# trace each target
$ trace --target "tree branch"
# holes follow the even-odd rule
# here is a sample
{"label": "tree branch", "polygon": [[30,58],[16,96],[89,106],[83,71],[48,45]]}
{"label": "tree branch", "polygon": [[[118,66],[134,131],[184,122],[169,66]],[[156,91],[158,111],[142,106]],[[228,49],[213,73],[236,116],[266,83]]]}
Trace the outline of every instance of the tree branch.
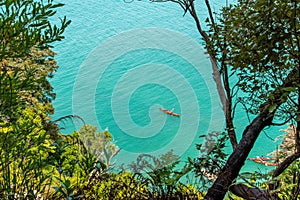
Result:
{"label": "tree branch", "polygon": [[278,176],[291,164],[296,160],[299,158],[300,158],[300,153],[298,153],[300,152],[296,153],[287,157],[284,161],[280,163],[278,167],[277,167],[273,173],[273,177],[277,177]]}
{"label": "tree branch", "polygon": [[251,200],[255,199],[266,200],[273,199],[269,192],[267,190],[263,190],[256,187],[249,187],[243,184],[239,183],[240,184],[237,184],[230,186],[230,191],[237,196],[241,197],[247,200]]}

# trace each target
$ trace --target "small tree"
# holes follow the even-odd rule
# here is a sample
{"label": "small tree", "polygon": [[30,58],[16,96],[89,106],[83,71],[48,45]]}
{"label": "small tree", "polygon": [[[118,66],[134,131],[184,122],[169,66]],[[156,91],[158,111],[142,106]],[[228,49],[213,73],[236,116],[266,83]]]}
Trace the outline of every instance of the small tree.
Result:
{"label": "small tree", "polygon": [[120,150],[113,142],[112,139],[112,135],[107,129],[103,132],[97,132],[97,127],[88,124],[83,126],[82,126],[79,132],[80,133],[80,137],[87,149],[89,151],[96,156],[97,160],[103,162],[107,167],[111,167],[115,164],[112,162],[112,158],[118,154]]}
{"label": "small tree", "polygon": [[[208,0],[204,0],[208,10],[208,15],[207,19],[208,25],[207,29],[203,29],[197,15],[194,0],[153,0],[157,2],[171,1],[178,4],[183,8],[185,13],[190,13],[196,22],[196,26],[204,41],[209,55],[212,62],[212,66],[217,86],[225,112],[226,122],[226,126],[234,151],[229,157],[225,165],[220,172],[218,177],[206,195],[206,199],[223,199],[229,187],[236,178],[256,140],[261,131],[268,126],[284,124],[292,120],[299,124],[300,99],[299,84],[300,65],[299,10],[299,3],[297,0],[291,1],[262,1],[240,0],[234,5],[230,5],[223,8],[220,15],[215,15],[211,8]],[[232,103],[232,97],[236,94],[233,88],[238,88],[244,92],[246,99],[236,99],[245,105],[246,111],[257,115],[244,130],[242,138],[238,144],[234,140],[234,132],[233,117],[234,107]],[[235,73],[238,78],[237,84],[231,88],[229,82],[230,72]],[[288,158],[281,164],[278,169],[285,169],[280,166],[290,164],[300,156],[296,154],[292,157]],[[299,147],[300,129],[297,125],[296,138],[297,147]],[[222,82],[224,86],[226,96],[222,94]],[[221,16],[217,20],[215,16]],[[275,123],[278,119],[281,123]],[[223,82],[220,81],[222,76]],[[245,102],[251,103],[246,105]]]}

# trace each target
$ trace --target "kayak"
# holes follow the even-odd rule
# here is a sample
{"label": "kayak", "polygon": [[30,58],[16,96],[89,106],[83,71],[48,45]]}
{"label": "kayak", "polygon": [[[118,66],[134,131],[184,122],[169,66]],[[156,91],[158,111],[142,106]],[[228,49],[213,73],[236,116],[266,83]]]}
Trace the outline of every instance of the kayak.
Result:
{"label": "kayak", "polygon": [[167,114],[178,117],[181,115],[177,113],[175,113],[172,111],[168,110],[164,108],[160,108],[160,110]]}
{"label": "kayak", "polygon": [[255,161],[256,163],[268,166],[278,166],[278,163],[263,161]]}
{"label": "kayak", "polygon": [[257,161],[264,161],[275,160],[273,158],[263,157],[258,157],[254,158],[248,158],[248,160]]}
{"label": "kayak", "polygon": [[278,163],[270,162],[267,161],[273,160],[275,159],[263,157],[258,157],[256,158],[248,158],[248,160],[251,160],[259,164],[265,165],[268,166],[278,166]]}

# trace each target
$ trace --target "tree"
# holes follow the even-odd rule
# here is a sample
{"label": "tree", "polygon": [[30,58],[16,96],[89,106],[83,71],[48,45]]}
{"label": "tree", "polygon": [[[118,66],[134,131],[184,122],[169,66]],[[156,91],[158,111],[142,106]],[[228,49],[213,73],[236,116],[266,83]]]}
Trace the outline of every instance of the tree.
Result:
{"label": "tree", "polygon": [[0,196],[5,199],[26,198],[34,199],[48,186],[51,181],[52,169],[47,157],[56,149],[52,146],[52,142],[53,133],[57,133],[57,126],[51,122],[49,114],[53,112],[51,101],[55,96],[48,79],[51,78],[57,67],[56,63],[53,57],[55,55],[49,48],[52,42],[62,40],[65,28],[71,23],[64,17],[57,26],[50,22],[50,18],[56,13],[56,9],[64,4],[54,4],[52,0],[46,1],[39,1],[11,0],[9,1],[0,1],[0,25],[1,29],[0,46],[0,157]]}
{"label": "tree", "polygon": [[[239,170],[238,166],[244,163],[230,162],[236,159],[244,160],[246,157],[242,158],[245,152],[247,157],[258,135],[263,128],[267,126],[282,124],[293,121],[299,124],[299,76],[300,64],[299,57],[300,53],[299,49],[300,45],[299,40],[299,12],[297,6],[297,1],[292,2],[284,1],[239,1],[237,5],[224,8],[222,12],[220,31],[216,32],[218,40],[223,40],[227,43],[227,47],[226,51],[228,55],[225,61],[232,67],[239,79],[238,87],[248,95],[246,99],[250,104],[245,111],[258,115],[245,130],[242,138],[236,150],[232,153],[227,162],[232,167],[225,167],[219,175],[224,177],[217,179],[214,185],[207,195],[208,199],[218,197],[212,191],[217,188],[217,184],[226,180],[232,182],[237,176],[234,171]],[[296,143],[299,144],[299,128],[296,135]],[[226,173],[229,177],[233,175],[232,180],[226,178]],[[299,156],[294,156],[294,160]],[[229,187],[228,183],[224,186]],[[247,146],[252,143],[252,146]],[[231,173],[230,168],[233,170]]]}
{"label": "tree", "polygon": [[[239,172],[252,148],[260,132],[266,127],[271,125],[274,118],[275,112],[281,104],[280,98],[286,93],[279,89],[273,92],[268,100],[260,113],[246,128],[243,133],[243,136],[238,145],[231,155],[229,157],[225,165],[222,169],[218,175],[218,177],[211,188],[209,189],[205,199],[223,199],[229,187],[232,183],[238,176]],[[292,72],[296,74],[290,74],[291,78],[289,78],[287,82],[280,87],[284,89],[291,86],[293,82],[299,79],[298,73],[298,69]],[[275,104],[277,106],[274,108],[270,107]]]}
{"label": "tree", "polygon": [[113,142],[113,138],[111,134],[107,129],[103,132],[99,132],[97,131],[97,127],[87,124],[82,126],[79,132],[80,133],[80,137],[83,143],[87,149],[88,150],[93,154],[94,154],[98,161],[104,162],[107,167],[111,167],[115,164],[111,162],[112,158],[118,154],[120,150]]}
{"label": "tree", "polygon": [[[222,94],[222,83],[223,83],[226,96],[220,95],[221,100],[225,108],[226,126],[234,151],[229,157],[225,165],[218,175],[218,177],[206,195],[206,199],[222,199],[232,183],[238,176],[240,170],[243,165],[259,134],[265,127],[275,125],[282,124],[292,121],[299,125],[300,98],[299,83],[300,64],[299,57],[300,53],[299,22],[299,1],[261,1],[240,0],[234,5],[230,5],[223,8],[220,17],[216,20],[208,0],[205,1],[208,11],[208,26],[206,30],[203,29],[196,12],[194,0],[153,0],[161,2],[169,1],[177,3],[183,8],[185,13],[190,13],[194,19],[198,30],[204,40],[208,53],[210,56],[219,94]],[[235,94],[234,88],[242,90],[247,96],[246,100],[238,97],[237,101],[244,104],[247,112],[257,115],[245,129],[240,142],[236,145],[234,141],[234,137],[231,131],[234,127],[233,122],[233,116],[234,108],[232,101]],[[234,87],[230,87],[229,72],[234,73],[239,79]],[[299,150],[299,127],[296,134],[296,142]],[[297,153],[288,163],[292,162],[299,157]],[[218,77],[218,73],[222,78],[223,82]],[[251,103],[246,106],[245,102]]]}
{"label": "tree", "polygon": [[[18,118],[16,110],[20,107],[29,107],[34,108],[36,103],[41,103],[47,108],[46,112],[50,114],[54,111],[50,101],[56,97],[47,78],[51,78],[58,67],[54,58],[55,53],[51,51],[50,47],[52,42],[61,40],[65,29],[71,22],[64,17],[58,26],[50,22],[50,18],[55,14],[57,8],[63,6],[63,4],[54,4],[52,0],[46,1],[33,1],[14,0],[10,1],[0,1],[1,8],[0,17],[1,35],[0,50],[0,120],[12,122]],[[50,118],[42,120],[45,122]],[[47,126],[52,124],[44,123]]]}
{"label": "tree", "polygon": [[47,161],[47,156],[56,149],[51,146],[52,142],[53,132],[57,131],[56,126],[50,122],[49,114],[53,112],[53,108],[50,102],[53,95],[52,88],[47,79],[48,76],[55,71],[57,67],[56,62],[52,60],[53,52],[45,49],[42,51],[32,48],[30,54],[21,58],[7,58],[1,62],[0,70],[0,86],[1,90],[0,101],[1,104],[0,109],[0,164],[1,168],[0,179],[0,193],[3,198],[11,199],[16,195],[23,195],[27,193],[29,198],[39,195],[33,191],[39,192],[43,191],[49,182],[51,175],[51,165]]}

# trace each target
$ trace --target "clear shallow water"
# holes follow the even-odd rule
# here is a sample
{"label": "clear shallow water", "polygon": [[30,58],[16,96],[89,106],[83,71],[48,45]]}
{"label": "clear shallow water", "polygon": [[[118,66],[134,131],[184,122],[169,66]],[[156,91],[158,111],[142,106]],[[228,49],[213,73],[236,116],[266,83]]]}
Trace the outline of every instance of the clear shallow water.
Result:
{"label": "clear shallow water", "polygon": [[[210,63],[202,48],[199,44],[200,38],[193,21],[189,15],[182,17],[183,13],[179,6],[172,3],[164,3],[158,4],[138,1],[131,3],[125,3],[121,0],[91,0],[86,2],[76,1],[65,1],[66,5],[57,13],[68,16],[72,23],[65,33],[66,39],[56,45],[57,58],[60,68],[51,81],[57,94],[54,104],[56,110],[54,119],[71,114],[80,115],[86,122],[96,126],[101,130],[108,127],[121,151],[117,158],[119,163],[130,163],[140,153],[149,153],[158,155],[172,149],[183,158],[198,156],[194,144],[204,142],[197,137],[212,131],[218,131],[222,129],[224,122],[221,107],[211,75]],[[274,149],[275,145],[262,133],[250,156],[265,155]],[[237,131],[240,135],[247,124],[246,117],[241,112],[237,112],[236,123]],[[160,107],[171,109],[181,114],[180,118],[168,116],[160,111]],[[263,170],[270,169],[248,161],[244,170]],[[65,124],[64,133],[69,133],[81,126],[79,122]],[[221,1],[212,1],[212,6],[216,8],[222,5]],[[267,132],[273,137],[280,133],[275,129]],[[199,15],[203,21],[206,16],[204,13]],[[203,9],[199,7],[198,13],[202,13]]]}

